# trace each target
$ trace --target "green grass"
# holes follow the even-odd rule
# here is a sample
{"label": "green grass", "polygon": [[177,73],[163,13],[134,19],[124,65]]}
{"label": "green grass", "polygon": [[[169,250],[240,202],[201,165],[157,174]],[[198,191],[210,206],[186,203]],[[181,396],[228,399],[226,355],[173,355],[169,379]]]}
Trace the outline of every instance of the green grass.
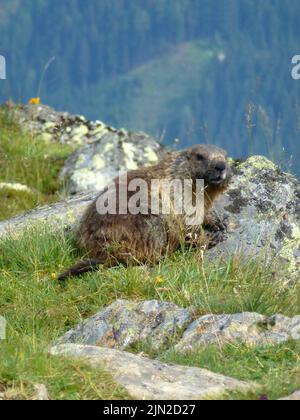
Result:
{"label": "green grass", "polygon": [[[45,383],[51,399],[129,399],[128,394],[115,384],[109,373],[99,369],[92,369],[82,361],[48,357],[46,350],[58,337],[77,324],[117,299],[155,299],[173,302],[182,307],[194,306],[197,317],[209,313],[234,313],[247,311],[270,315],[277,313],[292,316],[300,314],[300,286],[283,287],[278,267],[266,265],[263,257],[245,261],[237,257],[226,262],[218,261],[214,263],[202,259],[198,253],[183,250],[154,267],[118,267],[89,274],[80,279],[71,279],[63,287],[54,280],[56,274],[75,262],[80,256],[73,239],[50,231],[42,226],[38,229],[26,231],[18,240],[11,238],[0,240],[0,313],[8,322],[7,339],[0,342],[0,393],[6,390],[9,399],[31,399],[34,393],[34,383]],[[144,352],[168,362],[201,367],[246,381],[254,381],[261,385],[261,389],[246,396],[232,394],[227,397],[231,399],[242,398],[257,399],[263,394],[273,399],[287,395],[300,387],[300,342],[291,342],[279,346],[255,348],[234,344],[221,348],[212,346],[184,356],[166,348],[154,353],[146,342],[128,350],[135,352]],[[10,120],[4,112],[0,110],[0,182],[17,182],[29,186],[33,192],[12,191],[8,189],[0,189],[0,220],[19,214],[36,206],[58,200],[60,187],[57,175],[65,159],[71,152],[70,148],[54,144],[46,145],[42,140],[22,133],[20,127]],[[192,49],[184,52],[192,54]]]}
{"label": "green grass", "polygon": [[[281,398],[291,394],[300,387],[300,342],[290,342],[285,344],[267,347],[256,348],[238,344],[232,344],[220,348],[216,346],[209,346],[204,349],[200,349],[188,355],[181,355],[175,352],[169,352],[160,358],[165,362],[191,366],[195,366],[208,369],[215,372],[242,380],[259,384],[262,388],[251,392],[243,399],[258,399],[263,395],[272,400]],[[239,398],[242,396],[233,394],[233,398]]]}
{"label": "green grass", "polygon": [[[12,393],[27,398],[31,397],[33,383],[46,383],[52,399],[115,398],[129,398],[123,389],[117,388],[108,374],[100,371],[94,372],[80,362],[47,357],[45,350],[52,342],[69,329],[117,299],[156,299],[174,302],[181,306],[195,306],[197,314],[254,311],[269,315],[277,312],[292,316],[300,313],[299,286],[284,288],[274,278],[273,270],[257,260],[245,262],[238,260],[215,264],[201,261],[197,253],[184,251],[154,267],[118,267],[89,274],[80,279],[72,279],[61,287],[51,276],[79,259],[73,239],[49,232],[46,227],[24,233],[18,240],[8,239],[0,241],[0,312],[8,321],[7,340],[0,342],[0,384],[12,389]],[[242,346],[225,347],[222,351],[213,347],[185,357],[168,353],[164,355],[168,361],[204,367],[238,378],[256,380],[263,385],[265,392],[271,397],[284,396],[286,392],[300,387],[299,368],[299,344],[288,343],[280,347],[253,350]]]}
{"label": "green grass", "polygon": [[57,201],[61,185],[58,180],[59,172],[65,160],[70,154],[72,150],[69,146],[64,146],[57,144],[45,144],[41,139],[22,132],[20,127],[11,119],[2,108],[0,111],[0,182],[17,183],[26,185],[33,190],[32,194],[25,194],[21,192],[13,192],[6,190],[0,190],[0,220],[16,215],[40,205]]}

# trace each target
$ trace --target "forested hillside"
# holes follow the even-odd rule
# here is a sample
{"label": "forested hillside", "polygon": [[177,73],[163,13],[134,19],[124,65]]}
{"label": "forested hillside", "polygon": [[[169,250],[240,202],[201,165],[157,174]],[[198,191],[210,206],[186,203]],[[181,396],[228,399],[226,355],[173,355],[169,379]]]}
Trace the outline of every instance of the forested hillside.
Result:
{"label": "forested hillside", "polygon": [[[291,58],[300,52],[300,4],[298,0],[58,0],[0,0],[0,53],[7,59],[7,81],[0,81],[0,102],[10,98],[24,102],[34,96],[41,96],[43,102],[55,107],[99,119],[116,126],[144,130],[170,143],[175,138],[180,138],[182,145],[205,141],[217,143],[228,149],[233,156],[240,156],[250,153],[264,153],[285,165],[289,165],[291,154],[294,170],[300,173],[300,82],[291,78]],[[50,59],[51,63],[43,78],[43,70]]]}

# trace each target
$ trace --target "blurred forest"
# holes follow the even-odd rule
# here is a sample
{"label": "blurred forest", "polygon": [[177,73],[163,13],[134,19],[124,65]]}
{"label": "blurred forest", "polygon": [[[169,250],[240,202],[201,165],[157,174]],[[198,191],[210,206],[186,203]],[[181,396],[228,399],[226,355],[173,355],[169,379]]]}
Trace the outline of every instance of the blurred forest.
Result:
{"label": "blurred forest", "polygon": [[[90,118],[102,120],[111,125],[146,131],[170,144],[176,138],[180,139],[180,148],[198,142],[212,142],[227,148],[232,156],[239,157],[252,153],[262,153],[300,174],[300,81],[291,79],[292,57],[300,52],[300,2],[295,0],[54,0],[0,0],[0,52],[7,60],[7,81],[0,81],[0,102],[11,98],[15,101],[27,102],[29,98],[40,95],[43,102],[61,110],[83,114]],[[49,67],[43,72],[47,63]]]}

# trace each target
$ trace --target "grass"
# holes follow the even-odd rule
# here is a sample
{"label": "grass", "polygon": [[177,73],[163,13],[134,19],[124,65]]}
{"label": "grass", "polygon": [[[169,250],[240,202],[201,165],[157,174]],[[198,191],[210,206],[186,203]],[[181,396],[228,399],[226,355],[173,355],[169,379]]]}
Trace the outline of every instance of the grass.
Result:
{"label": "grass", "polygon": [[[260,385],[262,389],[254,390],[241,398],[246,399],[258,399],[262,396],[266,396],[269,400],[275,400],[292,394],[295,390],[299,390],[300,384],[300,342],[290,342],[285,344],[266,347],[256,348],[238,344],[227,345],[222,348],[215,346],[209,346],[204,349],[200,349],[188,355],[181,355],[175,352],[168,352],[161,358],[164,362],[173,363],[190,366],[195,366],[203,368],[244,381],[254,382]],[[231,399],[240,398],[242,395],[234,394],[228,397]]]}
{"label": "grass", "polygon": [[[195,306],[197,314],[254,311],[268,315],[278,312],[291,316],[300,313],[299,286],[284,289],[274,278],[273,270],[258,261],[233,261],[215,264],[201,261],[197,253],[184,251],[154,267],[123,267],[91,273],[80,279],[73,279],[61,287],[51,276],[77,260],[78,256],[73,239],[52,233],[45,227],[26,232],[18,241],[8,238],[0,242],[0,312],[8,321],[7,340],[0,342],[0,384],[12,389],[12,394],[30,399],[34,382],[43,383],[48,387],[51,399],[71,399],[128,398],[125,391],[117,387],[107,373],[91,370],[81,362],[47,357],[45,350],[52,342],[69,329],[117,299],[156,299],[174,302],[181,306]],[[250,349],[243,346],[226,347],[222,350],[213,347],[185,357],[168,352],[163,356],[165,360],[182,364],[205,367],[217,372],[242,379],[259,381],[270,398],[284,396],[286,392],[300,387],[299,366],[299,344],[288,343],[268,349]]]}
{"label": "grass", "polygon": [[0,113],[0,182],[15,183],[24,184],[32,189],[32,193],[28,194],[18,191],[4,190],[0,189],[0,220],[16,215],[42,204],[50,203],[56,201],[59,197],[59,191],[61,186],[58,180],[59,172],[65,160],[70,154],[71,150],[70,146],[64,146],[57,144],[45,144],[41,139],[28,134],[24,134],[16,123],[10,119],[5,111],[1,108]]}
{"label": "grass", "polygon": [[[225,262],[220,261],[213,263],[202,259],[198,253],[183,250],[154,267],[118,267],[89,274],[80,279],[71,279],[63,287],[54,280],[57,273],[72,264],[80,257],[73,238],[49,231],[47,227],[43,227],[25,232],[19,239],[7,238],[0,241],[0,314],[7,319],[7,339],[0,342],[0,392],[6,391],[9,399],[32,399],[34,392],[34,383],[46,384],[51,399],[129,399],[128,395],[123,388],[116,386],[109,373],[99,369],[92,369],[82,361],[49,357],[46,352],[47,347],[69,329],[117,299],[155,299],[173,302],[182,307],[194,306],[197,316],[209,313],[235,313],[247,311],[269,315],[279,313],[290,316],[300,315],[300,300],[299,285],[284,287],[279,279],[277,267],[266,264],[263,258],[243,260],[237,257]],[[191,354],[183,356],[169,349],[154,353],[149,347],[149,343],[141,343],[129,351],[143,351],[164,361],[186,365],[197,366],[243,380],[258,382],[262,389],[245,396],[231,394],[226,398],[233,399],[241,398],[258,399],[262,393],[272,400],[285,396],[300,388],[300,342],[291,342],[278,346],[255,348],[234,344],[221,348],[214,346],[196,350]],[[47,145],[40,139],[25,134],[0,110],[0,182],[17,182],[29,186],[33,192],[12,191],[5,188],[0,191],[0,220],[10,217],[37,206],[57,200],[59,195],[58,173],[65,159],[70,154],[70,148],[53,144]]]}

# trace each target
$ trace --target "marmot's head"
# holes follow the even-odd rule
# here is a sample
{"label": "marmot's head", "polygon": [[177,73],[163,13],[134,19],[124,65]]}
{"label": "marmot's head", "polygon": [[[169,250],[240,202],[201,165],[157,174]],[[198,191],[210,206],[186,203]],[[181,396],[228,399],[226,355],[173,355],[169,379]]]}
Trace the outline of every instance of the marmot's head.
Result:
{"label": "marmot's head", "polygon": [[191,175],[193,179],[203,179],[206,186],[207,185],[212,185],[222,187],[229,183],[230,175],[230,168],[227,159],[227,152],[220,148],[212,145],[198,145],[186,150],[187,158],[190,165]]}

